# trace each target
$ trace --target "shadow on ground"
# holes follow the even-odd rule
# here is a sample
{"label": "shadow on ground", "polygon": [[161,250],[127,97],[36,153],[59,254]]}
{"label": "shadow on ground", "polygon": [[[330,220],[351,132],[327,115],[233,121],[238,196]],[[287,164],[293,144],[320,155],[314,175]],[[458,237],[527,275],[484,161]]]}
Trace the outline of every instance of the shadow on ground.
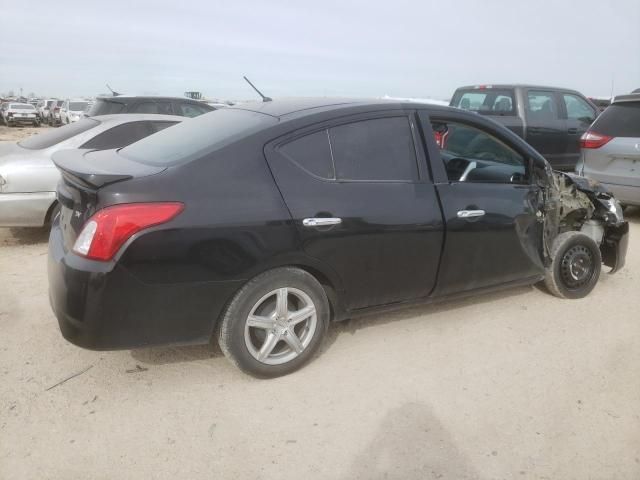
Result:
{"label": "shadow on ground", "polygon": [[[322,356],[341,335],[350,334],[352,335],[361,330],[426,315],[431,315],[474,305],[493,302],[506,298],[515,298],[531,291],[531,287],[521,287],[482,295],[465,299],[399,309],[394,311],[381,314],[372,315],[331,324],[318,356]],[[209,344],[179,347],[154,347],[142,349],[132,350],[130,355],[140,363],[154,365],[194,362],[224,356],[215,338]],[[438,322],[451,322],[456,320],[448,319],[439,319]],[[526,304],[521,306],[526,309]],[[430,320],[436,322],[435,318]]]}
{"label": "shadow on ground", "polygon": [[49,228],[0,228],[0,244],[5,245],[33,245],[48,242],[49,232]]}
{"label": "shadow on ground", "polygon": [[[443,426],[429,406],[423,403],[411,402],[389,411],[382,420],[374,437],[362,452],[358,454],[353,462],[349,472],[345,478],[374,480],[391,479],[474,479],[478,478],[466,456],[458,449],[451,435]],[[497,450],[486,454],[498,456]]]}

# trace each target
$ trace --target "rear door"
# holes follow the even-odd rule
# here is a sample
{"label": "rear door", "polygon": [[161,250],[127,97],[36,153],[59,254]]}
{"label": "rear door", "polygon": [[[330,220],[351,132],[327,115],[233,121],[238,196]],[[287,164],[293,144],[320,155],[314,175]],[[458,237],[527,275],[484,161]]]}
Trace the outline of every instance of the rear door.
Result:
{"label": "rear door", "polygon": [[554,168],[571,168],[571,159],[567,159],[566,151],[567,135],[566,121],[563,117],[560,101],[556,92],[551,90],[525,89],[524,94],[526,121],[526,131],[525,140],[548,160]]}
{"label": "rear door", "polygon": [[402,111],[361,115],[329,122],[294,132],[268,145],[265,151],[270,167],[295,223],[305,252],[333,269],[341,278],[345,291],[346,307],[351,310],[428,296],[434,287],[443,239],[443,223],[434,187],[428,176],[424,154],[420,145],[414,113]]}
{"label": "rear door", "polygon": [[[446,239],[442,257],[437,289],[434,295],[448,295],[532,278],[540,275],[544,269],[542,263],[542,223],[538,218],[541,199],[541,190],[530,181],[530,161],[495,130],[484,125],[480,126],[470,121],[467,115],[463,117],[450,113],[429,117],[421,112],[424,130],[438,139],[439,156],[431,155],[434,175],[446,222]],[[427,136],[427,141],[434,141]]]}

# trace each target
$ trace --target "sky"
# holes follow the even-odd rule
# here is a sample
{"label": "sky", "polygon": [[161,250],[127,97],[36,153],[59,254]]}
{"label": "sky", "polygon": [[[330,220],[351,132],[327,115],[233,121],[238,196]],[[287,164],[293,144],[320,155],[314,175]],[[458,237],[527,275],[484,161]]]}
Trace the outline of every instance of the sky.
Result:
{"label": "sky", "polygon": [[94,95],[107,92],[106,83],[122,93],[179,95],[188,90],[202,91],[208,98],[253,99],[255,95],[241,77],[246,74],[267,96],[324,96],[449,98],[457,86],[472,84],[529,83],[573,88],[593,97],[621,94],[640,87],[640,0],[516,0],[316,1],[243,0],[211,1],[115,0],[0,0],[0,94],[12,91],[64,98]]}

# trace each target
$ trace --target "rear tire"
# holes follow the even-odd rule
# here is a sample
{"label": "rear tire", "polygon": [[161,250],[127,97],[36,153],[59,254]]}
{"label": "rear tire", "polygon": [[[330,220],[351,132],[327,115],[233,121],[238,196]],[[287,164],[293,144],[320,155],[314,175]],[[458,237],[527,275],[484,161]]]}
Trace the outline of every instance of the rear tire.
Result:
{"label": "rear tire", "polygon": [[573,299],[583,298],[593,290],[598,281],[601,269],[601,253],[597,244],[589,236],[577,231],[561,233],[554,241],[551,250],[551,264],[546,268],[544,281],[547,288],[552,294],[560,298]]}
{"label": "rear tire", "polygon": [[246,373],[259,378],[271,378],[289,374],[300,368],[313,357],[320,346],[327,330],[330,318],[330,307],[325,291],[319,282],[309,273],[293,267],[285,267],[266,272],[249,281],[233,298],[220,321],[218,336],[220,347],[229,360]]}

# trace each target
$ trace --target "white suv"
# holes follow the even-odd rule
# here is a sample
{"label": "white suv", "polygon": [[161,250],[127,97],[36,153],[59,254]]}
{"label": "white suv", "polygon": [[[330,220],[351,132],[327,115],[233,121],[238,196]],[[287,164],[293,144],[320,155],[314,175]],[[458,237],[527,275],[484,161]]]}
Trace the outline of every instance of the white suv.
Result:
{"label": "white suv", "polygon": [[60,122],[63,124],[67,124],[75,122],[83,118],[85,112],[89,106],[89,102],[84,100],[71,100],[67,99],[63,104],[60,110]]}

